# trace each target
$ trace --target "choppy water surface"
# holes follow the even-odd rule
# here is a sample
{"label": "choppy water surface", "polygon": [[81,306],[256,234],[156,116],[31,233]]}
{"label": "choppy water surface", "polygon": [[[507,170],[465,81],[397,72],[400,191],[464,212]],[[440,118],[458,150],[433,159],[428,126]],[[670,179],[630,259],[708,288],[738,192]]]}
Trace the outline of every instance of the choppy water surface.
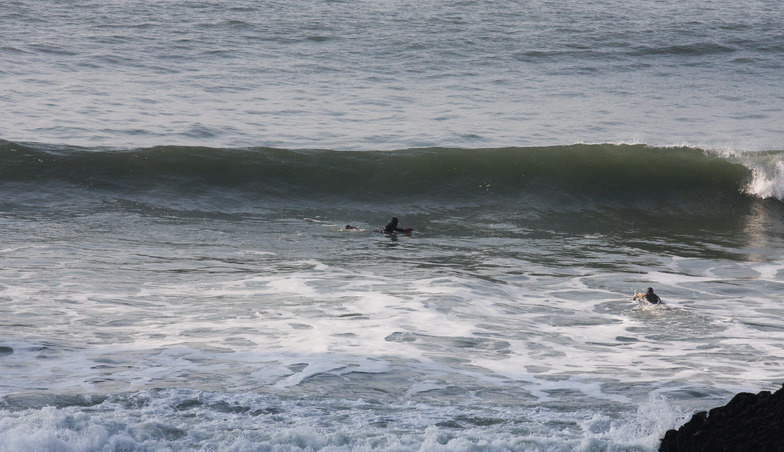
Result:
{"label": "choppy water surface", "polygon": [[123,0],[108,2],[9,1],[0,6],[2,80],[0,138],[19,141],[137,147],[163,145],[252,146],[346,149],[396,149],[427,146],[477,147],[559,145],[581,142],[641,142],[652,145],[688,145],[759,150],[781,149],[784,96],[779,81],[784,62],[781,7],[776,1],[732,2],[562,2],[532,1],[400,2],[378,1],[239,2],[193,1],[140,2]]}
{"label": "choppy water surface", "polygon": [[[782,247],[784,213],[782,8],[774,1],[735,2],[363,1],[252,2],[182,1],[14,1],[0,2],[0,433],[0,451],[251,450],[500,450],[586,451],[655,450],[666,429],[677,427],[695,411],[721,405],[739,391],[775,390],[781,385],[784,350]],[[665,305],[638,305],[632,295],[653,286]],[[413,235],[378,234],[394,214]]]}

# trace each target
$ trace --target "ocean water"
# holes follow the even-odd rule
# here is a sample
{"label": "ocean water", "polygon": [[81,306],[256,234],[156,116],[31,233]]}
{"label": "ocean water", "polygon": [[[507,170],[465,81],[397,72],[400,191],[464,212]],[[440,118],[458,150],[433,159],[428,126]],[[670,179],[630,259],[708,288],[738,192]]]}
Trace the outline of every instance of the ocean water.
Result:
{"label": "ocean water", "polygon": [[[778,2],[684,1],[277,1],[11,0],[0,6],[0,451],[653,451],[664,434],[698,412],[724,403],[740,391],[776,390],[784,380],[784,33],[784,12]],[[394,216],[414,233],[388,235],[377,232]],[[631,297],[653,286],[664,304],[639,304]]]}

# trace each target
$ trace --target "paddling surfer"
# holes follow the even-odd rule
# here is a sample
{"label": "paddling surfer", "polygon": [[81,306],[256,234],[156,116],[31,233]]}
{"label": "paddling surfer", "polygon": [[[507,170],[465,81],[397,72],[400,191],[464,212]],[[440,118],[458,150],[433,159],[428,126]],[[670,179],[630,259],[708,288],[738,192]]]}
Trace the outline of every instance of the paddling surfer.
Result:
{"label": "paddling surfer", "polygon": [[397,217],[392,217],[391,221],[387,224],[381,232],[388,234],[392,234],[396,232],[401,232],[406,234],[410,234],[414,230],[411,228],[399,228],[398,225],[399,221]]}
{"label": "paddling surfer", "polygon": [[640,301],[645,300],[652,304],[657,304],[661,303],[661,299],[658,295],[654,293],[653,289],[649,287],[646,293],[639,293],[635,294],[635,299]]}

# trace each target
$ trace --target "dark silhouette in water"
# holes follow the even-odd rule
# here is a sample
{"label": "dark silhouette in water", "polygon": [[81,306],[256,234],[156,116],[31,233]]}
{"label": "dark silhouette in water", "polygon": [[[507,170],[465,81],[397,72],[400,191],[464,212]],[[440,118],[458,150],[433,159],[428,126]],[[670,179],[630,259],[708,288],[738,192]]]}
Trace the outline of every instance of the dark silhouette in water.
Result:
{"label": "dark silhouette in water", "polygon": [[656,294],[654,293],[653,289],[649,287],[645,295],[645,299],[649,302],[653,304],[657,304],[661,302],[661,301],[660,297]]}
{"label": "dark silhouette in water", "polygon": [[385,233],[390,234],[397,232],[401,232],[406,234],[410,234],[414,230],[411,228],[407,228],[403,229],[398,227],[398,223],[399,221],[397,217],[392,217],[391,221],[387,224],[381,232]]}
{"label": "dark silhouette in water", "polygon": [[640,301],[645,300],[652,304],[657,304],[661,303],[661,299],[658,295],[654,293],[653,289],[649,287],[646,293],[636,293],[634,299],[636,301]]}

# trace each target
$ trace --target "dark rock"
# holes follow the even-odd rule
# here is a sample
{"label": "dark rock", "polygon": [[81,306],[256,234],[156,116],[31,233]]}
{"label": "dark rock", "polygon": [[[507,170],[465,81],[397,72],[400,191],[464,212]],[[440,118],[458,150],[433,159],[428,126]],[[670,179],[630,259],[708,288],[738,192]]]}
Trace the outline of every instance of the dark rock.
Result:
{"label": "dark rock", "polygon": [[691,451],[719,452],[723,451],[744,452],[784,452],[784,387],[774,393],[763,391],[758,394],[744,393],[737,394],[731,401],[724,406],[712,409],[708,412],[700,412],[693,415],[692,419],[677,430],[669,430],[665,435],[659,448],[659,452],[678,452]]}

